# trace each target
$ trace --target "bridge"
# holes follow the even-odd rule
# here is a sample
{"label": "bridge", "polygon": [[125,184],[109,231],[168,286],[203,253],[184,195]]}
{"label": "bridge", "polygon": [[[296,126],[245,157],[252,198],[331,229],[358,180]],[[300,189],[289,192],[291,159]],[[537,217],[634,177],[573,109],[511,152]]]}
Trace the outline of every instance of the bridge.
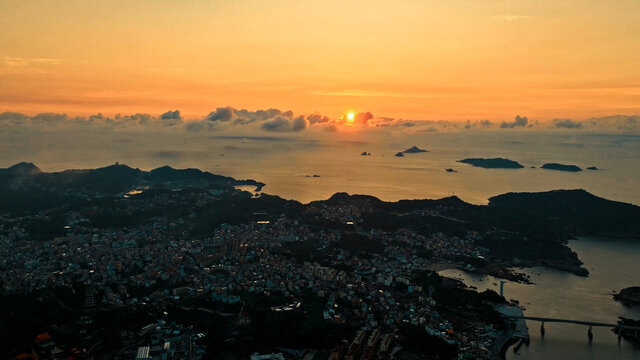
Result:
{"label": "bridge", "polygon": [[619,342],[623,330],[628,330],[633,331],[636,337],[640,332],[640,326],[633,326],[629,325],[605,323],[588,321],[564,319],[540,317],[528,316],[507,315],[505,316],[511,319],[521,319],[541,322],[541,326],[540,330],[543,337],[545,333],[544,322],[553,323],[565,323],[582,325],[589,326],[588,333],[589,342],[593,339],[592,327],[605,327],[618,329],[618,340]]}
{"label": "bridge", "polygon": [[516,319],[522,319],[542,322],[546,322],[553,323],[553,322],[560,323],[565,323],[582,325],[596,327],[603,327],[616,328],[628,330],[633,330],[640,331],[640,326],[635,326],[616,324],[596,322],[579,320],[575,320],[552,318],[539,317],[527,316],[508,316],[509,318]]}

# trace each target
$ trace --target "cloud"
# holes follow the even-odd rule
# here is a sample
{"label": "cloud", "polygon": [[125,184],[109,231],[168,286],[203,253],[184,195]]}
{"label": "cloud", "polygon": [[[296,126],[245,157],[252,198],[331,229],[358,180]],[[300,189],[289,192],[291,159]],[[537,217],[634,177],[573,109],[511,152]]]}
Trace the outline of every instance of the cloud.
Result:
{"label": "cloud", "polygon": [[511,128],[522,127],[526,127],[528,123],[528,118],[517,115],[514,120],[513,122],[504,122],[499,126],[502,128]]}
{"label": "cloud", "polygon": [[3,112],[5,113],[0,113],[0,123],[5,122],[13,124],[21,124],[25,122],[29,119],[29,117],[23,114],[15,112]]}
{"label": "cloud", "polygon": [[313,114],[308,116],[307,115],[307,120],[308,120],[310,124],[317,124],[326,123],[330,121],[330,119],[329,117],[318,114]]}
{"label": "cloud", "polygon": [[283,112],[277,109],[272,108],[265,110],[258,110],[254,112],[244,109],[238,110],[232,108],[233,114],[236,118],[234,121],[234,124],[239,125],[246,125],[251,124],[256,122],[260,122],[275,118],[276,116],[281,115],[290,118],[294,115],[291,111]]}
{"label": "cloud", "polygon": [[160,117],[161,120],[181,120],[180,111],[178,110],[174,110],[176,111],[170,111],[163,113]]}
{"label": "cloud", "polygon": [[582,123],[580,122],[569,119],[553,119],[553,124],[558,128],[576,129],[582,127]]}
{"label": "cloud", "polygon": [[117,126],[130,126],[137,125],[141,126],[152,125],[155,119],[149,114],[137,113],[130,115],[122,115],[118,114],[113,118],[106,118],[105,121],[106,124]]}
{"label": "cloud", "polygon": [[47,125],[59,123],[68,119],[67,114],[49,113],[41,113],[31,118],[31,122],[36,125],[41,124]]}
{"label": "cloud", "polygon": [[401,92],[379,91],[359,89],[343,89],[345,90],[331,91],[314,91],[310,92],[311,95],[328,96],[358,97],[376,97],[399,98],[438,98],[447,97],[444,94],[435,92],[431,93],[423,93]]}
{"label": "cloud", "polygon": [[18,74],[23,75],[40,74],[48,72],[47,66],[56,65],[60,63],[60,60],[51,58],[30,58],[10,56],[4,56],[0,62],[0,74]]}
{"label": "cloud", "polygon": [[209,113],[205,118],[205,120],[214,122],[216,121],[220,121],[224,122],[229,121],[232,119],[233,115],[233,111],[234,109],[230,107],[219,107],[214,111]]}
{"label": "cloud", "polygon": [[465,129],[469,129],[479,127],[484,128],[488,128],[492,126],[492,122],[488,120],[484,119],[486,120],[483,120],[472,122],[469,120],[468,119],[464,127]]}
{"label": "cloud", "polygon": [[245,131],[253,129],[271,132],[299,132],[311,127],[318,127],[327,130],[323,125],[328,125],[338,121],[317,113],[308,116],[302,115],[296,115],[291,111],[284,111],[274,108],[252,111],[244,109],[236,109],[232,107],[220,107],[210,113],[202,121],[195,121],[185,122],[186,131],[221,130],[225,129],[229,130],[235,127],[248,127]]}
{"label": "cloud", "polygon": [[329,125],[322,126],[322,130],[323,129],[328,132],[337,132],[338,130],[338,128],[336,124],[327,124]]}
{"label": "cloud", "polygon": [[32,65],[39,64],[57,65],[60,61],[59,59],[47,58],[28,58],[18,57],[4,56],[4,64],[9,67],[26,67]]}
{"label": "cloud", "polygon": [[179,110],[174,110],[176,111],[169,111],[162,114],[159,118],[164,126],[173,126],[178,124],[182,122],[182,118]]}
{"label": "cloud", "polygon": [[307,128],[307,122],[304,116],[299,116],[293,119],[289,119],[288,117],[279,116],[262,124],[262,129],[266,131],[283,132],[296,132],[301,131]]}
{"label": "cloud", "polygon": [[492,122],[488,120],[484,119],[486,120],[482,120],[476,123],[478,124],[478,125],[482,127],[490,127],[492,126]]}
{"label": "cloud", "polygon": [[588,119],[583,122],[584,125],[592,129],[601,130],[631,132],[635,132],[640,131],[640,115],[633,115],[629,116],[625,115],[615,115],[603,117],[593,118]]}
{"label": "cloud", "polygon": [[355,123],[364,124],[368,124],[369,120],[373,119],[374,117],[372,113],[370,112],[360,112],[355,115]]}
{"label": "cloud", "polygon": [[0,131],[22,127],[67,130],[90,131],[101,129],[113,131],[167,131],[204,132],[215,131],[222,135],[236,135],[244,137],[266,132],[287,133],[301,133],[305,131],[312,131],[318,134],[322,132],[334,132],[348,129],[357,130],[366,130],[385,129],[394,133],[417,134],[421,133],[467,131],[508,131],[512,129],[567,130],[574,130],[598,132],[640,132],[640,115],[620,115],[592,118],[580,121],[566,118],[561,118],[545,121],[531,120],[524,116],[515,116],[514,120],[496,123],[486,120],[449,121],[443,120],[417,120],[387,117],[375,117],[372,113],[367,111],[354,114],[354,122],[348,122],[345,116],[333,118],[317,113],[309,115],[295,114],[291,111],[283,111],[274,108],[252,111],[244,109],[239,110],[232,107],[220,107],[198,120],[185,120],[179,110],[172,110],[156,115],[141,113],[125,115],[106,116],[100,113],[87,116],[70,117],[63,113],[42,113],[32,116],[14,112],[0,112]]}
{"label": "cloud", "polygon": [[527,15],[503,14],[500,14],[502,15],[497,15],[492,17],[493,20],[508,22],[511,22],[519,20],[528,19],[531,17]]}

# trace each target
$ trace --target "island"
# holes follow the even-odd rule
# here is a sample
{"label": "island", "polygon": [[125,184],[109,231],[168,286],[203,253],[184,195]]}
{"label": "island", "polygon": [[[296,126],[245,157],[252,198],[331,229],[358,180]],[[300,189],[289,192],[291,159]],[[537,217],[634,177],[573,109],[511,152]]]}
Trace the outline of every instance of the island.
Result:
{"label": "island", "polygon": [[589,166],[591,167],[587,167],[587,170],[600,170],[595,166]]}
{"label": "island", "polygon": [[543,169],[560,171],[571,172],[579,172],[583,170],[579,167],[575,165],[568,165],[556,163],[546,163],[540,167]]}
{"label": "island", "polygon": [[629,307],[636,307],[640,306],[640,286],[635,286],[620,290],[618,293],[613,295],[614,300],[621,302],[624,306]]}
{"label": "island", "polygon": [[445,169],[446,172],[453,173],[458,173],[458,171],[455,171],[457,170],[450,168]]}
{"label": "island", "polygon": [[458,160],[458,162],[468,164],[477,167],[485,168],[490,169],[519,169],[525,167],[519,163],[515,161],[503,158],[467,158],[462,160]]}
{"label": "island", "polygon": [[371,156],[371,153],[369,152],[365,152],[367,151],[363,152],[362,151],[361,156]]}
{"label": "island", "polygon": [[404,157],[404,153],[403,152],[399,152],[394,155],[397,157]]}
{"label": "island", "polygon": [[411,153],[415,153],[428,152],[428,150],[418,148],[417,146],[413,146],[409,148],[403,151],[403,152],[408,154]]}

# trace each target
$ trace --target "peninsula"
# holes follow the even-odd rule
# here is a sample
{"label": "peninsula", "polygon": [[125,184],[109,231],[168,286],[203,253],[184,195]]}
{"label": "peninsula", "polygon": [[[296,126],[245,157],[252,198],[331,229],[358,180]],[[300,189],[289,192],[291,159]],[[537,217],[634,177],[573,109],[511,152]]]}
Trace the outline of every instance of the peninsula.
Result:
{"label": "peninsula", "polygon": [[613,295],[614,300],[621,302],[624,305],[628,307],[640,307],[640,286],[635,286],[620,290],[618,293]]}

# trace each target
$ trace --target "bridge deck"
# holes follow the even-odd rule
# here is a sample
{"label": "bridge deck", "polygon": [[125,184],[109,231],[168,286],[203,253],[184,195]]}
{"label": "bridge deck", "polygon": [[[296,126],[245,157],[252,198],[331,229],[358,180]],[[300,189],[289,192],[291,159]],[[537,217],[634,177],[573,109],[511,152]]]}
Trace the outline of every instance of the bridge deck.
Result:
{"label": "bridge deck", "polygon": [[564,319],[550,318],[541,317],[525,316],[508,316],[509,318],[530,320],[544,322],[550,322],[566,323],[584,325],[588,326],[616,328],[632,330],[640,330],[640,326],[635,326],[615,324],[597,322],[577,320]]}

